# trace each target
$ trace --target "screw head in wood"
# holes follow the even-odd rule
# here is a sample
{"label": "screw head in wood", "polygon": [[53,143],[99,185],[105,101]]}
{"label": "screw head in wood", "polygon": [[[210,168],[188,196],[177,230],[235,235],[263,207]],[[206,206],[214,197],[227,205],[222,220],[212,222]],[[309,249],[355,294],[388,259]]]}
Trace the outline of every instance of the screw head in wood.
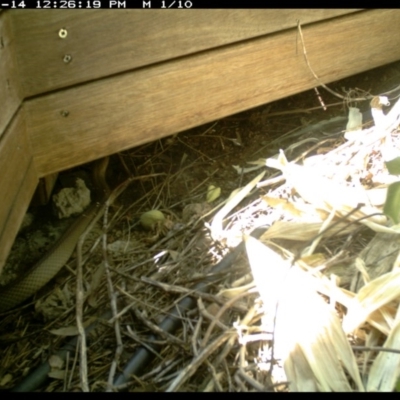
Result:
{"label": "screw head in wood", "polygon": [[67,37],[68,33],[66,29],[62,28],[59,31],[59,36],[61,39],[65,39]]}

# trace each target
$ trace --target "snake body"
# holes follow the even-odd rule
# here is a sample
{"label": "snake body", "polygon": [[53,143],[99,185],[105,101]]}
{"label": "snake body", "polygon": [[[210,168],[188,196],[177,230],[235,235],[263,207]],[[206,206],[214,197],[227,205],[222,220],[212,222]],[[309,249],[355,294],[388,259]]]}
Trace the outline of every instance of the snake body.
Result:
{"label": "snake body", "polygon": [[[58,273],[68,260],[73,252],[79,238],[89,225],[100,209],[105,200],[107,191],[102,190],[103,195],[97,195],[96,198],[85,212],[75,220],[42,258],[26,273],[19,277],[14,281],[0,289],[0,312],[5,312],[15,307],[30,297],[45,285]],[[105,173],[108,163],[108,157],[93,165],[93,174],[95,183],[106,190],[108,188],[105,182]]]}

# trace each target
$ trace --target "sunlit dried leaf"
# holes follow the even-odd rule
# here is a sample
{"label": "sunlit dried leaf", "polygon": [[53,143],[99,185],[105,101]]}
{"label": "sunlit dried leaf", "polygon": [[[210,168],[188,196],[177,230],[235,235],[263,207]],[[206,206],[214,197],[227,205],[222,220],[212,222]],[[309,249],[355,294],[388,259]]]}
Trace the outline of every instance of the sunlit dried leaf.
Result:
{"label": "sunlit dried leaf", "polygon": [[[59,336],[74,336],[78,335],[78,330],[76,326],[68,326],[70,327],[65,327],[57,329],[51,330],[49,331],[53,334]],[[94,317],[91,317],[83,323],[83,327],[85,328],[87,327],[94,322],[98,318]]]}
{"label": "sunlit dried leaf", "polygon": [[69,326],[71,327],[66,327],[53,330],[50,330],[51,333],[58,336],[74,336],[78,335],[78,328],[75,326]]}
{"label": "sunlit dried leaf", "polygon": [[[274,238],[301,241],[307,241],[311,240],[319,233],[323,223],[321,222],[305,222],[283,221],[276,221],[261,237],[262,241]],[[339,235],[346,235],[358,228],[355,224],[341,223],[337,223],[334,228],[330,229],[327,233],[328,236]]]}
{"label": "sunlit dried leaf", "polygon": [[214,217],[210,227],[211,227],[211,235],[215,240],[219,240],[223,235],[223,220],[231,210],[239,204],[250,192],[257,184],[262,178],[265,174],[265,171],[258,175],[250,182],[232,197],[232,195],[227,202],[218,212]]}
{"label": "sunlit dried leaf", "polygon": [[276,198],[268,196],[263,196],[262,199],[270,206],[275,208],[279,207],[283,210],[288,212],[292,215],[297,216],[295,217],[300,217],[304,215],[304,212],[297,207],[291,202],[285,199],[280,198]]}
{"label": "sunlit dried leaf", "polygon": [[[367,388],[368,391],[385,391],[383,392],[393,391],[400,375],[400,354],[391,352],[379,352],[378,356],[375,359],[369,372]],[[383,346],[384,348],[393,349],[400,349],[400,309],[398,309],[395,324],[392,329]]]}
{"label": "sunlit dried leaf", "polygon": [[168,250],[169,253],[171,257],[174,262],[178,260],[180,255],[180,253],[176,251],[172,250]]}
{"label": "sunlit dried leaf", "polygon": [[349,306],[347,315],[344,317],[343,326],[345,332],[350,332],[364,322],[371,313],[389,303],[400,296],[400,270],[396,269],[373,280],[361,288],[354,298]]}
{"label": "sunlit dried leaf", "polygon": [[309,274],[303,271],[296,265],[291,265],[289,261],[283,260],[281,256],[255,239],[248,236],[246,240],[246,247],[249,260],[254,279],[269,318],[266,322],[266,329],[275,323],[274,346],[274,357],[283,360],[286,374],[292,390],[345,391],[351,390],[345,371],[351,375],[359,391],[364,390],[355,358],[337,316],[316,291],[316,280]]}
{"label": "sunlit dried leaf", "polygon": [[225,374],[222,372],[215,374],[214,379],[210,379],[207,385],[206,386],[203,390],[203,392],[212,392],[216,391],[216,385],[215,380],[219,381],[223,379]]}
{"label": "sunlit dried leaf", "polygon": [[65,379],[65,375],[66,371],[64,370],[53,370],[55,371],[51,371],[48,373],[48,377],[55,379],[57,379],[61,380]]}
{"label": "sunlit dried leaf", "polygon": [[362,114],[358,108],[354,107],[349,107],[348,120],[348,122],[346,126],[346,131],[353,131],[360,130],[362,127]]}
{"label": "sunlit dried leaf", "polygon": [[323,264],[326,262],[326,258],[324,254],[322,253],[314,253],[314,254],[302,256],[301,259],[301,261],[305,262],[307,264],[311,267],[315,267]]}
{"label": "sunlit dried leaf", "polygon": [[64,360],[60,357],[56,355],[51,355],[48,360],[48,362],[51,368],[58,369],[59,369],[63,368],[64,364]]}
{"label": "sunlit dried leaf", "polygon": [[247,292],[255,286],[253,281],[251,283],[241,286],[233,288],[227,289],[223,289],[218,293],[218,297],[222,297],[228,299],[233,298],[245,292]]}
{"label": "sunlit dried leaf", "polygon": [[[360,219],[360,212],[364,218],[373,214],[379,214],[381,211],[372,206],[368,206],[369,200],[366,190],[361,187],[351,187],[320,175],[315,167],[303,166],[288,162],[282,150],[277,160],[271,159],[266,160],[267,166],[280,169],[285,177],[287,182],[294,187],[301,197],[316,208],[327,211],[335,210],[339,215],[344,215],[356,209],[361,204],[365,204],[358,211],[357,219]],[[380,217],[374,216],[368,220],[383,224],[387,221]]]}

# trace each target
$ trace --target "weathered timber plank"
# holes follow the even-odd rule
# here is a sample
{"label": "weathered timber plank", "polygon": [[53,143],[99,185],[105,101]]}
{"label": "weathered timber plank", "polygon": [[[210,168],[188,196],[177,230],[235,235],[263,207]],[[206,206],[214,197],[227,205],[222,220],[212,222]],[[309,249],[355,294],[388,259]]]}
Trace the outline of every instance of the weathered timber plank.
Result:
{"label": "weathered timber plank", "polygon": [[33,161],[29,139],[27,136],[23,112],[19,111],[12,121],[6,131],[0,139],[0,173],[1,200],[0,215],[0,274],[7,256],[15,238],[38,181],[37,173],[33,165]]}
{"label": "weathered timber plank", "polygon": [[58,177],[58,173],[54,173],[45,176],[40,179],[37,186],[31,201],[30,205],[36,207],[34,206],[45,205],[50,201],[52,193],[54,187]]}
{"label": "weathered timber plank", "polygon": [[[294,27],[298,19],[305,24],[353,12],[358,10],[329,10],[323,9],[299,10],[212,10],[31,10],[17,11],[13,13],[13,26],[18,44],[18,58],[25,97],[103,77],[144,66],[243,40]],[[61,39],[57,33],[64,27],[68,33],[66,39]],[[62,62],[65,54],[71,55],[72,59],[70,63]]]}
{"label": "weathered timber plank", "polygon": [[[306,65],[301,51],[296,52],[297,31],[293,29],[281,33],[175,60],[33,99],[26,103],[29,132],[32,142],[35,160],[40,175],[58,171],[192,127],[314,87],[316,83]],[[400,35],[392,35],[392,28],[400,25],[400,10],[370,10],[319,23],[313,24],[303,28],[308,57],[313,68],[323,82],[329,82],[400,59]],[[61,116],[66,110],[69,116]]]}
{"label": "weathered timber plank", "polygon": [[18,73],[14,59],[13,53],[15,44],[10,26],[10,12],[4,12],[0,14],[0,136],[16,111],[21,102],[21,98],[19,88]]}

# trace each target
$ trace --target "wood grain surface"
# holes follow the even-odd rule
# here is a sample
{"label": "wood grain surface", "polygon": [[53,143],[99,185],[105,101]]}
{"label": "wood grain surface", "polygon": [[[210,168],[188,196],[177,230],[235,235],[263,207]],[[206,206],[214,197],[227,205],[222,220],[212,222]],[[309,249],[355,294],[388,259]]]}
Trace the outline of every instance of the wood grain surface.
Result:
{"label": "wood grain surface", "polygon": [[[24,97],[30,96],[127,71],[133,69],[260,36],[294,27],[298,19],[305,24],[353,12],[357,10],[324,9],[298,10],[275,9],[239,10],[219,9],[205,10],[25,10],[12,13],[14,31],[18,44],[17,48],[20,73],[23,80]],[[62,27],[67,31],[66,39],[61,39],[58,33]],[[67,64],[63,60],[65,55],[71,56],[71,61]]]}
{"label": "wood grain surface", "polygon": [[[318,86],[305,62],[296,29],[289,29],[282,32],[168,61],[35,98],[26,102],[27,124],[33,147],[35,161],[40,176],[61,170],[196,126]],[[400,59],[400,35],[393,35],[393,27],[400,26],[400,10],[368,10],[309,25],[302,29],[310,63],[322,81],[326,83],[345,77]]]}
{"label": "wood grain surface", "polygon": [[27,135],[23,113],[18,112],[1,138],[0,143],[0,178],[1,196],[0,219],[0,273],[5,262],[6,258],[13,243],[18,230],[38,182],[38,176],[33,163],[33,159],[29,139]]}
{"label": "wood grain surface", "polygon": [[2,12],[0,15],[0,137],[22,101],[22,97],[20,93],[19,84],[19,76],[14,57],[15,42],[10,25],[10,12]]}

